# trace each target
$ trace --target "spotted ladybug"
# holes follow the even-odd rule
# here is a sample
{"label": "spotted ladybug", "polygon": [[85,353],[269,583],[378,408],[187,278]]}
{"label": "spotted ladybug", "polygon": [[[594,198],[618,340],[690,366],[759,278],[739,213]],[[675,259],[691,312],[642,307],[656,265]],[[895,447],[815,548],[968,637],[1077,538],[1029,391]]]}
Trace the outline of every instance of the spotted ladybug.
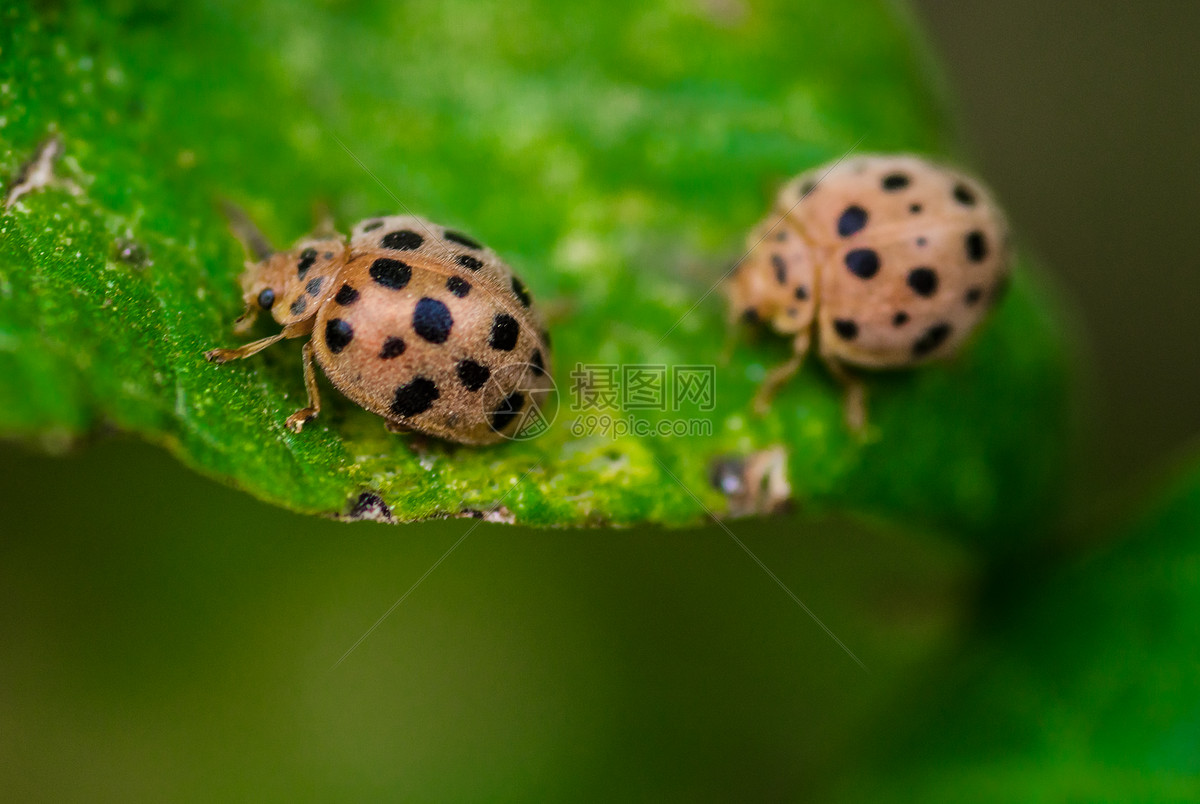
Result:
{"label": "spotted ladybug", "polygon": [[726,285],[731,320],[752,321],[793,339],[793,357],[768,373],[754,402],[758,412],[766,411],[775,392],[797,371],[815,339],[816,352],[846,388],[846,420],[854,430],[866,424],[863,385],[845,366],[878,369],[907,367],[955,354],[1003,291],[1009,271],[1008,229],[1004,216],[988,190],[975,179],[957,170],[911,155],[865,155],[813,169],[788,182],[779,192],[772,212],[749,234],[746,253]]}
{"label": "spotted ladybug", "polygon": [[331,230],[304,238],[291,249],[272,253],[261,236],[235,224],[256,261],[248,262],[241,281],[246,311],[234,329],[245,333],[258,313],[266,309],[283,328],[278,334],[232,349],[212,349],[205,356],[215,364],[248,357],[285,338],[312,337],[302,348],[308,404],[285,420],[288,428],[297,433],[321,411],[313,360],[339,391],[360,406],[384,418],[392,431],[414,431],[453,442],[482,446],[515,436],[536,412],[551,389],[549,340],[525,284],[490,250],[469,236],[415,216],[393,216],[368,219],[355,226],[348,241]]}

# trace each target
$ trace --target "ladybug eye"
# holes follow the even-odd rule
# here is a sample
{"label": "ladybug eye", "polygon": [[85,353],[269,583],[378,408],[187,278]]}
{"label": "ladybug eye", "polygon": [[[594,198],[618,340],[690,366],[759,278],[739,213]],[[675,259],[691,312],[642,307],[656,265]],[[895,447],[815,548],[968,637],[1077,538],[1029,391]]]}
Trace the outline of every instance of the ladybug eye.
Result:
{"label": "ladybug eye", "polygon": [[268,311],[273,305],[275,301],[275,292],[270,288],[265,288],[258,296],[257,301],[260,307]]}

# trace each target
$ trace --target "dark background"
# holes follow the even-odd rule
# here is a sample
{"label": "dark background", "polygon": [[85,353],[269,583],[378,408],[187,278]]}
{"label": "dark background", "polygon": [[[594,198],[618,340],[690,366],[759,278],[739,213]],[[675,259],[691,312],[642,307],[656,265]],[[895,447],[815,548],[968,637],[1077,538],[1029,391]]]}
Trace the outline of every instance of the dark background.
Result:
{"label": "dark background", "polygon": [[[805,793],[830,769],[855,761],[858,729],[957,641],[976,580],[970,559],[953,546],[914,534],[888,534],[838,523],[738,522],[736,532],[872,669],[864,674],[719,530],[561,533],[482,525],[342,665],[336,659],[472,525],[458,520],[409,527],[349,526],[283,512],[196,476],[157,448],[127,440],[107,440],[62,459],[4,446],[0,468],[5,536],[0,549],[0,787],[18,799],[139,800],[458,798],[561,799],[624,787],[653,799],[771,800]],[[1082,503],[1145,483],[1200,430],[1198,188],[1196,79],[1200,76],[1200,2],[1151,3],[919,0],[916,5],[959,101],[968,157],[1004,200],[1025,247],[1037,254],[1075,314],[1083,348],[1091,354]]]}
{"label": "dark background", "polygon": [[1089,470],[1097,491],[1134,484],[1168,455],[1178,454],[1200,431],[1200,158],[1197,146],[1200,135],[1200,3],[1176,0],[1127,3],[1116,0],[961,2],[954,0],[916,0],[915,7],[943,61],[958,104],[968,154],[1002,198],[1024,245],[1040,257],[1077,313],[1091,362]]}

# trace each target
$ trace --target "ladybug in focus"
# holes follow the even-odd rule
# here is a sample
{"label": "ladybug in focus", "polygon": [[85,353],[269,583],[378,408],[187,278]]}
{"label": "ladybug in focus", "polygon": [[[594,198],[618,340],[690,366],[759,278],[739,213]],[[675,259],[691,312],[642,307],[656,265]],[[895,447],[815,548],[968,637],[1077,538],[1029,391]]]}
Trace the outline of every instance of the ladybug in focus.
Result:
{"label": "ladybug in focus", "polygon": [[338,390],[360,406],[383,417],[392,432],[415,431],[462,444],[488,444],[514,437],[538,410],[551,388],[548,337],[524,283],[489,249],[463,234],[415,216],[373,217],[354,226],[349,241],[329,228],[298,241],[292,249],[274,252],[241,214],[230,210],[233,223],[255,261],[248,262],[241,279],[246,312],[238,321],[234,331],[246,332],[260,311],[268,311],[283,328],[280,333],[233,349],[211,349],[205,357],[215,364],[248,357],[283,339],[312,336],[302,349],[308,403],[285,421],[289,429],[297,433],[320,412],[314,360]]}

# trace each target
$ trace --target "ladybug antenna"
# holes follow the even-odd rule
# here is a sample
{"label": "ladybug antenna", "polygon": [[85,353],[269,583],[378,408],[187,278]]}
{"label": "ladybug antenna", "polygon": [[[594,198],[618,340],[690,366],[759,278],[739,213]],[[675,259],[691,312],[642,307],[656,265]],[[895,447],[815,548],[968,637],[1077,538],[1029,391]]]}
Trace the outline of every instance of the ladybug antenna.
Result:
{"label": "ladybug antenna", "polygon": [[243,210],[231,201],[223,199],[219,202],[221,209],[233,233],[242,244],[249,256],[256,262],[261,262],[273,254],[274,250],[267,239],[258,229]]}

